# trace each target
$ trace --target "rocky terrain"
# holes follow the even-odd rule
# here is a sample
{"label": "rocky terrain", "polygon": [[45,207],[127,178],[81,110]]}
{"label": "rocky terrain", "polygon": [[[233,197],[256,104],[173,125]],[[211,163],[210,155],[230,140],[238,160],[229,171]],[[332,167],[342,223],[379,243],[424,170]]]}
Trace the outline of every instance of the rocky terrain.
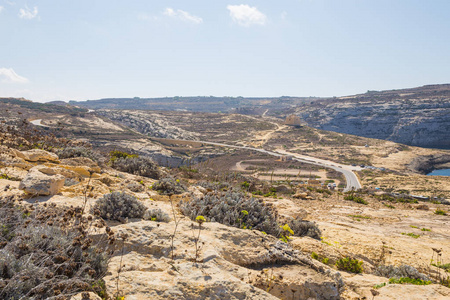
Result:
{"label": "rocky terrain", "polygon": [[436,86],[425,86],[420,88],[379,92],[369,92],[364,94],[320,101],[316,101],[310,104],[300,106],[293,111],[302,117],[308,125],[321,129],[367,137],[388,140],[409,145],[432,148],[450,149],[450,118],[450,85],[438,85]]}
{"label": "rocky terrain", "polygon": [[[297,234],[283,241],[275,234],[247,228],[241,224],[238,228],[213,221],[204,207],[205,222],[197,222],[182,208],[222,194],[217,189],[241,189],[241,197],[256,189],[270,188],[267,182],[251,181],[247,189],[241,182],[249,179],[235,175],[231,177],[223,176],[218,183],[214,177],[200,173],[198,179],[185,176],[185,170],[159,168],[147,159],[130,169],[131,162],[138,159],[134,156],[119,158],[122,152],[114,152],[105,157],[86,150],[69,150],[64,147],[51,147],[49,143],[46,149],[19,150],[13,147],[1,147],[1,161],[0,198],[3,204],[14,202],[14,210],[24,211],[23,218],[35,218],[28,211],[63,210],[79,207],[84,214],[73,219],[87,222],[84,230],[87,240],[100,241],[87,247],[101,247],[102,236],[109,235],[114,246],[99,288],[54,285],[46,291],[30,290],[40,299],[39,293],[62,295],[68,290],[73,299],[114,299],[122,297],[126,299],[393,299],[404,299],[405,295],[410,295],[412,299],[449,299],[450,289],[439,283],[439,278],[448,278],[444,269],[430,265],[430,258],[445,265],[450,261],[450,237],[447,229],[449,220],[448,207],[440,204],[406,202],[362,192],[358,194],[367,204],[342,199],[347,195],[313,188],[286,186],[267,196],[255,196],[258,204],[275,212],[280,224],[288,223],[295,219],[312,221],[306,232],[300,235],[300,228],[293,227]],[[124,192],[136,202],[130,211],[122,201],[116,203],[116,209],[98,206],[100,199],[117,191]],[[20,233],[15,239],[7,234],[15,229],[9,225],[2,231],[0,255],[13,250],[12,245],[18,239],[22,241],[21,247],[31,247],[33,239],[21,240]],[[362,263],[362,273],[353,273],[348,269],[337,269],[338,262],[345,257],[356,259]],[[12,266],[3,264],[0,281],[0,293],[6,293],[11,283],[5,273]],[[387,283],[391,278],[423,278],[425,285]],[[57,230],[59,223],[44,219],[44,226]],[[34,275],[30,274],[20,279],[25,289]],[[249,208],[248,217],[241,217],[247,223],[254,212]],[[27,272],[25,265],[17,268],[15,272]],[[34,256],[20,252],[28,262]],[[86,277],[87,282],[94,282],[99,277]],[[138,218],[135,214],[138,207],[142,213]],[[266,227],[273,232],[278,232],[278,228]],[[440,251],[439,259],[432,248]],[[448,214],[435,214],[438,209]],[[393,269],[387,273],[383,268]],[[64,218],[73,218],[66,214]]]}
{"label": "rocky terrain", "polygon": [[264,115],[276,117],[281,120],[290,114],[295,114],[301,117],[307,125],[315,128],[366,137],[387,140],[408,145],[431,148],[450,149],[450,121],[448,117],[450,113],[450,84],[432,85],[415,88],[384,91],[369,91],[364,94],[349,96],[328,98],[302,97],[258,98],[228,97],[181,97],[150,99],[108,99],[84,101],[72,101],[71,104],[92,109],[118,109],[173,110],[180,109],[191,112],[218,112],[237,113],[247,115]]}

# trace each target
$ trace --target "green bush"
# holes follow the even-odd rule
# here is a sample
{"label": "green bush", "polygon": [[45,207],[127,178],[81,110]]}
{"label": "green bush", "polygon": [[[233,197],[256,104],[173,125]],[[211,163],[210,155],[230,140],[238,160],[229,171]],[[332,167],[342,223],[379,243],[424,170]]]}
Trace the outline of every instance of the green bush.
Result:
{"label": "green bush", "polygon": [[447,215],[447,213],[445,211],[438,208],[434,213],[437,215]]}
{"label": "green bush", "polygon": [[350,195],[348,195],[344,197],[344,200],[347,200],[355,202],[361,204],[367,205],[369,203],[363,199],[363,198],[355,196],[352,194]]}
{"label": "green bush", "polygon": [[406,277],[402,277],[400,278],[390,278],[389,281],[390,284],[404,284],[423,285],[427,285],[432,284],[432,281],[426,281],[421,279],[417,279]]}
{"label": "green bush", "polygon": [[356,259],[353,259],[349,257],[345,257],[338,260],[335,265],[338,269],[339,270],[341,270],[353,273],[361,273],[363,272],[363,268],[362,266],[363,262]]}

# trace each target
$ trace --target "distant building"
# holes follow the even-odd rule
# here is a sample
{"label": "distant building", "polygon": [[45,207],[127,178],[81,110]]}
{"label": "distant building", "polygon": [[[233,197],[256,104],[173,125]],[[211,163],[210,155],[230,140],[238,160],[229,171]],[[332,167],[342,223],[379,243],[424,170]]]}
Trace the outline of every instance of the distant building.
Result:
{"label": "distant building", "polygon": [[294,115],[290,115],[288,116],[287,116],[285,121],[285,125],[295,126],[296,127],[300,127],[301,125],[301,120],[299,116]]}

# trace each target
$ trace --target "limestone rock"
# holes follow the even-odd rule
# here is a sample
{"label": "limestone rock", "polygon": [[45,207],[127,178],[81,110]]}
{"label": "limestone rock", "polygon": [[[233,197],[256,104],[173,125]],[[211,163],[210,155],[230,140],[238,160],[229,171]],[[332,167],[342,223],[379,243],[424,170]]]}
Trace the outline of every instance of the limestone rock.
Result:
{"label": "limestone rock", "polygon": [[33,150],[23,151],[22,153],[25,157],[24,159],[28,161],[35,162],[44,162],[48,161],[53,162],[57,162],[59,157],[55,154],[44,150],[38,149],[31,149]]}
{"label": "limestone rock", "polygon": [[292,196],[293,198],[298,199],[307,199],[308,195],[306,192],[301,192],[303,193],[297,193]]}
{"label": "limestone rock", "polygon": [[206,193],[207,193],[206,189],[200,186],[189,186],[188,190],[192,195],[193,197],[198,198],[203,198]]}
{"label": "limestone rock", "polygon": [[36,195],[53,195],[58,193],[64,185],[65,177],[59,174],[46,174],[40,171],[40,167],[33,167],[24,178],[19,185],[19,189],[24,190],[26,193]]}

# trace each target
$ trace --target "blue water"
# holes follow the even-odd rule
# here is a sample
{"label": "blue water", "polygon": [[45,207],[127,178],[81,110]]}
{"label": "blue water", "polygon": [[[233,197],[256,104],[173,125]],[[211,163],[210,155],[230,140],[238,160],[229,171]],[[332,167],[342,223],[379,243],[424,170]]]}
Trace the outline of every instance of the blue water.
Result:
{"label": "blue water", "polygon": [[428,174],[426,175],[437,176],[450,176],[450,169],[442,169],[440,170],[435,170]]}

